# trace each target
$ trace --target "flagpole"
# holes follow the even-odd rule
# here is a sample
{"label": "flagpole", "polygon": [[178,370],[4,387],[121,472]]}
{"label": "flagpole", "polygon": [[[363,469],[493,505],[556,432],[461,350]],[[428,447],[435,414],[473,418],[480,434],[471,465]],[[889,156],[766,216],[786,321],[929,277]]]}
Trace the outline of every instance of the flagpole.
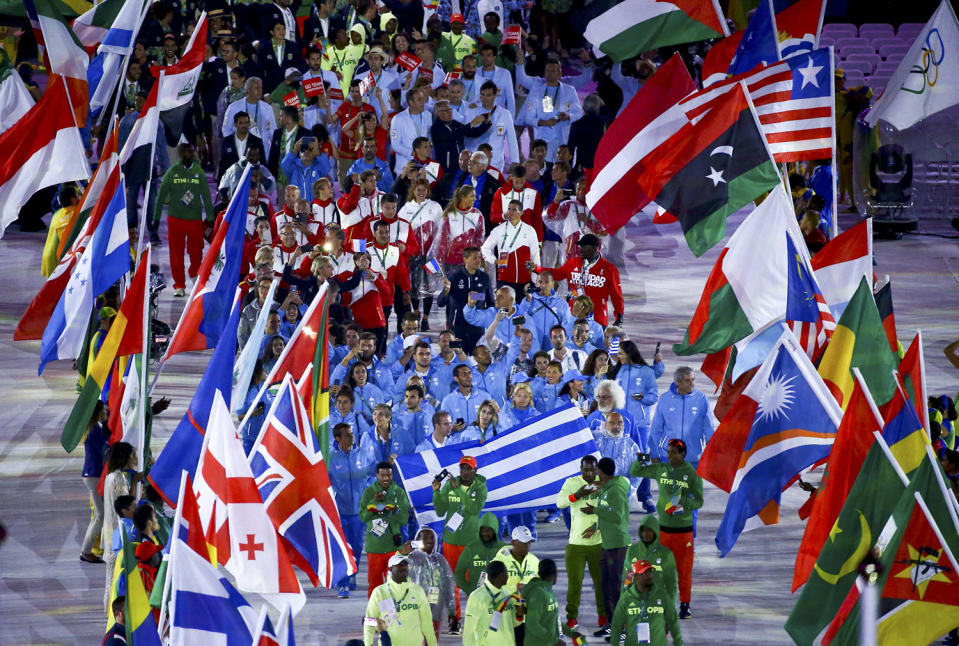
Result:
{"label": "flagpole", "polygon": [[[146,283],[144,287],[142,310],[142,334],[141,369],[138,375],[138,388],[140,395],[139,399],[140,405],[137,412],[137,441],[138,471],[142,472],[144,468],[146,444],[146,428],[147,408],[150,404],[149,398],[146,394],[149,353],[151,342],[150,333],[151,329],[149,276],[152,246],[148,245],[145,250],[145,255],[138,253],[139,262],[146,262]],[[135,357],[130,359],[135,361]]]}
{"label": "flagpole", "polygon": [[[179,531],[182,524],[182,502],[185,491],[188,474],[184,469],[181,473],[181,479],[178,496],[178,504],[176,507],[175,515],[173,524],[171,528],[170,537],[171,544],[167,568],[167,576],[164,578],[160,612],[160,624],[169,611],[169,622],[172,627],[173,624],[173,613],[175,609],[175,605],[168,609],[168,604],[169,588],[171,584],[171,579],[175,570],[174,565],[175,554],[177,550],[177,544],[179,541]],[[162,631],[162,627],[158,624],[158,631]]]}
{"label": "flagpole", "polygon": [[[114,96],[113,104],[110,115],[116,115],[118,108],[120,96],[122,92],[123,82],[126,76],[134,47],[130,47],[130,52],[123,57],[123,62],[121,68],[121,73]],[[141,10],[136,33],[140,30],[151,5],[151,2],[144,2]],[[111,119],[104,140],[108,139],[115,125],[114,120]],[[102,119],[107,115],[101,115],[100,123],[102,126]]]}
{"label": "flagpole", "polygon": [[[832,210],[831,237],[834,238],[839,234],[838,223],[839,208],[838,191],[838,175],[840,171],[838,163],[837,146],[837,134],[834,114],[834,118],[830,120],[831,137],[832,169]],[[831,105],[835,107],[835,90],[834,49],[832,45],[829,46],[830,90]],[[820,31],[822,23],[822,13],[820,19]],[[822,5],[825,6],[825,0]]]}
{"label": "flagpole", "polygon": [[877,585],[880,573],[879,564],[873,555],[869,553],[859,567],[859,582],[861,590],[860,606],[861,610],[860,619],[860,646],[877,646],[877,633],[879,594]]}
{"label": "flagpole", "polygon": [[[923,354],[923,345],[921,329],[917,329],[918,351],[920,370],[920,375],[921,389],[923,397],[928,397],[928,392],[926,389],[926,383],[925,364]],[[926,430],[927,436],[931,433],[929,415],[929,407],[925,401],[920,402],[914,402],[922,407],[923,417],[922,421]]]}

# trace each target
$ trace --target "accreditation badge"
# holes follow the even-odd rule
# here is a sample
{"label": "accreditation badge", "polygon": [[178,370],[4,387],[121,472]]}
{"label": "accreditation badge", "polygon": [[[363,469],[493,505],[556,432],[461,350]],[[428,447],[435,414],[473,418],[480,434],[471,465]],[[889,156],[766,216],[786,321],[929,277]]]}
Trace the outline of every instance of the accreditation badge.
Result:
{"label": "accreditation badge", "polygon": [[544,113],[552,113],[554,110],[554,105],[553,100],[549,95],[544,95],[542,102],[542,109]]}

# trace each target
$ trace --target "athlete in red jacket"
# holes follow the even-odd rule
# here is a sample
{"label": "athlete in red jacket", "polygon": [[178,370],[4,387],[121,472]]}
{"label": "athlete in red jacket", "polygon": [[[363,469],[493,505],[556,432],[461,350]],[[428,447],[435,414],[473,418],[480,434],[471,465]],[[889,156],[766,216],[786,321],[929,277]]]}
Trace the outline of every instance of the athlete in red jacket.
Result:
{"label": "athlete in red jacket", "polygon": [[[624,305],[619,273],[616,267],[606,260],[600,257],[599,250],[600,240],[595,234],[587,234],[580,237],[578,244],[582,257],[569,259],[563,266],[553,269],[546,269],[552,272],[554,279],[558,281],[568,279],[572,298],[584,294],[590,297],[594,305],[593,319],[602,326],[609,325],[607,302],[612,301],[615,318],[614,325],[620,325],[624,310]],[[533,271],[540,272],[545,268],[537,266]]]}

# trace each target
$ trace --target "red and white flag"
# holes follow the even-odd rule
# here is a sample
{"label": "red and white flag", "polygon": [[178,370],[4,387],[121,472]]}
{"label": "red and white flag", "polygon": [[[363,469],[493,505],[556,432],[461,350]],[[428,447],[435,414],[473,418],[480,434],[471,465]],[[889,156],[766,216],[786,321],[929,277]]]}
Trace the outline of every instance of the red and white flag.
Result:
{"label": "red and white flag", "polygon": [[288,557],[264,505],[226,404],[218,390],[214,398],[196,475],[194,490],[207,542],[215,548],[217,561],[233,575],[240,590],[264,594],[275,605],[285,602],[297,613],[305,603],[305,596]]}
{"label": "red and white flag", "polygon": [[18,218],[21,209],[35,192],[46,187],[90,178],[90,169],[84,147],[62,79],[48,88],[35,106],[12,127],[0,135],[0,150],[5,151],[0,166],[0,238],[7,226]]}
{"label": "red and white flag", "polygon": [[683,98],[697,89],[680,57],[677,53],[663,65],[642,87],[603,135],[596,152],[586,203],[590,210],[603,222],[616,223],[612,230],[618,229],[650,202],[649,198],[636,188],[644,158],[688,122],[685,112],[677,104]]}
{"label": "red and white flag", "polygon": [[373,75],[371,71],[360,81],[359,88],[361,96],[366,96],[376,85],[375,77]]}
{"label": "red and white flag", "polygon": [[872,242],[872,219],[867,218],[830,241],[811,258],[811,265],[822,294],[829,305],[834,319],[838,320],[862,279],[866,278],[872,285],[873,265]]}

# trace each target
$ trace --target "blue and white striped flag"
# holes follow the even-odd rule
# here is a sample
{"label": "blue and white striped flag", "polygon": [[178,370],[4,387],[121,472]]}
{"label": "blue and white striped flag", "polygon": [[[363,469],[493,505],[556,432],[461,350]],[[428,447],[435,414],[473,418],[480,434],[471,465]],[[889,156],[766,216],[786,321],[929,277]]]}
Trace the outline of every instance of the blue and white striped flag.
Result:
{"label": "blue and white striped flag", "polygon": [[126,211],[124,182],[121,180],[94,233],[91,242],[85,249],[70,278],[43,334],[41,349],[41,360],[38,374],[42,374],[45,364],[50,361],[60,359],[77,359],[80,355],[95,300],[130,269],[130,245]]}
{"label": "blue and white striped flag", "polygon": [[569,405],[535,417],[525,423],[498,435],[484,444],[471,442],[398,457],[396,463],[420,524],[438,521],[432,502],[432,480],[444,468],[456,474],[459,460],[464,455],[475,456],[479,474],[486,478],[488,493],[484,511],[499,512],[541,508],[553,505],[565,479],[580,473],[580,459],[587,454],[600,456],[594,440],[577,406]]}
{"label": "blue and white striped flag", "polygon": [[352,241],[351,248],[352,252],[357,253],[367,252],[367,241],[363,239],[355,239]]}

